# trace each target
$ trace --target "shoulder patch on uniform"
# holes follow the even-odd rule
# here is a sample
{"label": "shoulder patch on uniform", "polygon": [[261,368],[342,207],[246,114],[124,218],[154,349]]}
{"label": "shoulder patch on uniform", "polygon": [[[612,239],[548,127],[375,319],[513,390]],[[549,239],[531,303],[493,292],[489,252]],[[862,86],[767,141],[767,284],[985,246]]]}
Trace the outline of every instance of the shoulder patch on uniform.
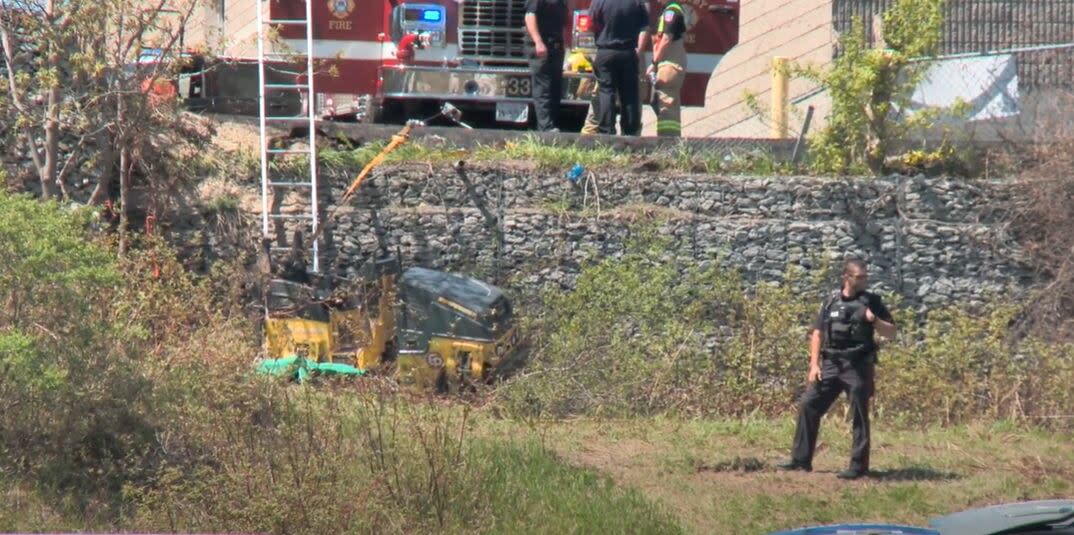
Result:
{"label": "shoulder patch on uniform", "polygon": [[666,22],[673,22],[675,18],[676,14],[674,11],[670,10],[666,10],[663,17]]}

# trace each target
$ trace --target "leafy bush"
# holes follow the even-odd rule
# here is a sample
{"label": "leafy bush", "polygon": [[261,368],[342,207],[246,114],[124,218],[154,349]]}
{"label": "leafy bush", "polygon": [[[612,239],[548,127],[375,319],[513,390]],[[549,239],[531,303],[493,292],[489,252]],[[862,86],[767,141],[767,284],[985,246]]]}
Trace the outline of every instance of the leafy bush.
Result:
{"label": "leafy bush", "polygon": [[[610,258],[585,267],[572,293],[547,293],[543,314],[534,320],[534,353],[531,368],[500,390],[500,395],[513,410],[560,415],[587,413],[610,414],[647,414],[669,410],[702,413],[730,411],[735,414],[783,404],[784,392],[769,382],[785,383],[785,371],[797,365],[806,331],[803,327],[813,308],[788,290],[789,286],[761,287],[751,296],[737,274],[719,269],[682,269],[667,261],[667,242],[643,233],[621,258]],[[717,350],[708,347],[718,340]]]}
{"label": "leafy bush", "polygon": [[181,269],[168,248],[152,243],[119,260],[87,230],[93,214],[87,211],[70,211],[53,204],[0,193],[0,252],[6,260],[0,267],[3,307],[0,311],[0,392],[10,404],[0,417],[0,447],[4,453],[1,463],[14,475],[35,482],[46,491],[67,497],[83,514],[106,517],[122,513],[122,488],[152,477],[164,454],[160,446],[168,406],[192,397],[177,378],[206,371],[205,362],[230,366],[249,361],[256,347],[247,342],[253,338],[239,328],[244,319],[217,304],[213,296],[234,297],[237,290],[212,279],[196,281]]}
{"label": "leafy bush", "polygon": [[[853,21],[851,30],[840,36],[838,55],[827,70],[798,66],[791,70],[822,85],[831,96],[832,106],[826,125],[812,136],[809,149],[813,168],[821,173],[882,172],[888,164],[886,160],[898,145],[907,141],[910,133],[932,129],[941,114],[962,115],[966,109],[963,103],[948,109],[933,109],[910,112],[908,108],[913,91],[931,65],[925,58],[934,56],[938,51],[943,29],[943,0],[900,0],[882,14],[884,46],[869,47],[866,41],[863,21],[859,18]],[[946,147],[928,154],[928,160],[940,160],[943,168],[949,160],[953,165],[957,156]],[[902,162],[906,166],[915,166],[911,158]]]}
{"label": "leafy bush", "polygon": [[1074,405],[1074,397],[1069,386],[1074,378],[1074,345],[1047,343],[1035,338],[1020,338],[1010,329],[1023,309],[1013,304],[993,306],[982,314],[971,314],[954,307],[930,314],[924,327],[911,326],[902,335],[900,343],[891,345],[883,357],[885,364],[880,375],[881,393],[877,406],[882,413],[915,422],[950,424],[978,420],[992,421],[1002,419],[1048,425],[1062,422],[1050,421],[1053,417],[1067,414]]}
{"label": "leafy bush", "polygon": [[537,442],[474,436],[469,408],[461,405],[448,406],[395,397],[384,392],[284,387],[277,383],[255,381],[231,391],[213,392],[210,408],[197,410],[177,419],[182,436],[198,438],[192,445],[171,444],[169,449],[182,458],[197,459],[199,449],[212,455],[192,470],[173,464],[152,484],[129,494],[140,506],[129,524],[137,529],[179,531],[230,530],[282,533],[573,532],[598,531],[609,525],[646,526],[646,531],[677,532],[670,518],[633,492],[623,493],[592,473],[568,467]]}
{"label": "leafy bush", "polygon": [[122,327],[113,322],[107,305],[120,279],[118,266],[105,250],[87,242],[83,232],[84,214],[66,215],[56,204],[0,194],[0,255],[6,260],[0,267],[3,309],[0,313],[0,363],[4,371],[0,392],[9,405],[0,417],[0,445],[3,449],[3,462],[18,473],[34,474],[58,490],[89,486],[112,490],[135,469],[129,459],[143,451],[147,428],[142,412],[147,386],[143,379],[126,371],[131,364],[121,347]]}
{"label": "leafy bush", "polygon": [[254,531],[281,533],[372,532],[596,532],[609,525],[659,532],[679,532],[668,516],[632,492],[622,492],[589,472],[571,468],[538,444],[471,437],[470,410],[464,405],[445,406],[402,397],[369,378],[361,390],[329,384],[320,389],[290,386],[250,374],[259,347],[246,309],[248,283],[239,265],[197,279],[183,270],[170,249],[152,240],[140,242],[120,261],[84,231],[87,215],[25,198],[0,195],[0,251],[8,261],[0,267],[3,292],[0,313],[0,393],[9,404],[0,416],[0,489],[28,490],[30,498],[0,509],[0,519],[39,517],[12,524],[28,529],[111,529]]}

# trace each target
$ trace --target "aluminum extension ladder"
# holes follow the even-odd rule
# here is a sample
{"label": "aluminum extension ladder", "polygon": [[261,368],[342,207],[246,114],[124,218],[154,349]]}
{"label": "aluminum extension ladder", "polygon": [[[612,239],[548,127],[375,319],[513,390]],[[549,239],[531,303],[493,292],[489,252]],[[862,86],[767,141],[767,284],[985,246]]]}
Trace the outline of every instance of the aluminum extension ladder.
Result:
{"label": "aluminum extension ladder", "polygon": [[[265,12],[272,0],[258,0],[257,16],[258,82],[262,221],[263,238],[270,238],[270,220],[296,220],[309,226],[303,235],[316,237],[319,233],[318,189],[315,117],[314,65],[313,58],[312,0],[304,0],[305,17],[298,19],[266,19]],[[270,148],[266,128],[267,123],[296,123],[307,122],[309,134],[306,149]],[[266,53],[266,30],[270,27],[281,27],[285,26],[303,27],[305,32],[306,53]],[[270,163],[270,155],[307,154],[309,171],[308,181],[294,178],[290,180],[274,180],[274,170]],[[305,93],[305,113],[297,116],[268,116],[267,96],[271,92],[291,92]],[[298,214],[269,213],[269,195],[285,194],[288,190],[308,193],[309,212]],[[295,77],[304,76],[305,83],[267,83],[265,74],[267,62],[279,61],[288,64],[299,64],[304,57],[305,72],[282,70],[272,65],[273,70]],[[311,243],[305,244],[309,249],[311,272],[319,272],[319,240],[314,238]],[[290,247],[272,246],[269,253],[290,252]]]}

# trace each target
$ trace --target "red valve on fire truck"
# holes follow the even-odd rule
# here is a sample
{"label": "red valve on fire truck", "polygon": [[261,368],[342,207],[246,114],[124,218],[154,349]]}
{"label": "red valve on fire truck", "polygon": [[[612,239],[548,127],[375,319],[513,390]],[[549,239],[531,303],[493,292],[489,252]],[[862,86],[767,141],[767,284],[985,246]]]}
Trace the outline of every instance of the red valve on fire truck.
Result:
{"label": "red valve on fire truck", "polygon": [[422,49],[426,49],[427,40],[422,35],[415,33],[408,33],[400,39],[395,55],[401,62],[408,63],[414,60],[416,50]]}

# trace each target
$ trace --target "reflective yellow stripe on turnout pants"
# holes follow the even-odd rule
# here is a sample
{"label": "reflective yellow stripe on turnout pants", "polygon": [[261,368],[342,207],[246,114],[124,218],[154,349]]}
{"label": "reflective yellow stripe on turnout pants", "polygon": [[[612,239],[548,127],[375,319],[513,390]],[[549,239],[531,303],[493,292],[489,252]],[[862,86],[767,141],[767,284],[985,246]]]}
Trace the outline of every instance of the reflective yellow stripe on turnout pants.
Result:
{"label": "reflective yellow stripe on turnout pants", "polygon": [[666,60],[659,63],[654,89],[657,99],[657,136],[670,136],[677,137],[681,135],[681,121],[680,114],[681,100],[680,96],[686,73],[686,56],[683,39],[670,43]]}
{"label": "reflective yellow stripe on turnout pants", "polygon": [[685,74],[682,68],[676,65],[664,63],[658,68],[655,89],[657,96],[657,136],[681,136],[681,127],[680,108],[681,104],[680,95]]}

